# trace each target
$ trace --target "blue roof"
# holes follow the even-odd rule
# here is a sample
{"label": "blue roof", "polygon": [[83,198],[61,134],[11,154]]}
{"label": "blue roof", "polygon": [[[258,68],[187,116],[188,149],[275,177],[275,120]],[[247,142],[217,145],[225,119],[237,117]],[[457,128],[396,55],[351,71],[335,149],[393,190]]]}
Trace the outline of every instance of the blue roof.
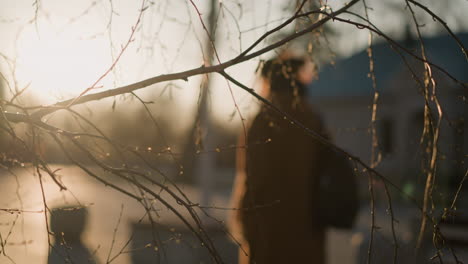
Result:
{"label": "blue roof", "polygon": [[[373,94],[372,81],[368,76],[369,70],[369,58],[366,49],[346,59],[337,60],[335,65],[327,65],[322,68],[319,74],[320,79],[310,85],[308,92],[311,97],[356,96],[365,96]],[[449,73],[462,82],[468,82],[468,62],[455,40],[448,35],[444,35],[427,38],[423,38],[427,56],[430,61],[443,68]],[[386,42],[377,44],[373,46],[374,65],[377,87],[381,91],[385,91],[387,81],[402,69],[404,63],[399,55]],[[466,48],[468,45],[468,33],[457,34],[457,36]],[[416,41],[415,45],[408,47],[413,50],[418,44]],[[402,43],[403,46],[409,46]]]}

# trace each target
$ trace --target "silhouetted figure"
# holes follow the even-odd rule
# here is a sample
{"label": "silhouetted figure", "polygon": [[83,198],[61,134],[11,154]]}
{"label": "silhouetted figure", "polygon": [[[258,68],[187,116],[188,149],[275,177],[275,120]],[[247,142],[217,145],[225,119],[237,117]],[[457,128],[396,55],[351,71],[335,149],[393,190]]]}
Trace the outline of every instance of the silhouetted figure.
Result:
{"label": "silhouetted figure", "polygon": [[[266,106],[262,106],[261,110],[249,127],[246,140],[240,139],[247,143],[247,148],[239,151],[237,155],[237,174],[233,195],[234,207],[242,209],[234,211],[234,232],[241,230],[241,237],[235,237],[248,244],[248,249],[243,242],[243,248],[248,251],[249,258],[243,252],[239,252],[240,263],[270,264],[275,263],[324,263],[325,255],[325,226],[319,222],[318,197],[318,179],[324,159],[326,147],[307,134],[304,130],[292,124],[290,120]],[[316,75],[316,68],[310,61],[300,58],[278,58],[267,61],[264,65],[261,74],[269,92],[266,96],[272,103],[307,127],[327,137],[322,121],[305,97],[306,85],[311,82]]]}
{"label": "silhouetted figure", "polygon": [[89,263],[93,264],[97,263],[95,257],[91,254],[89,250],[82,242],[81,237],[85,227],[87,219],[87,211],[85,208],[71,207],[64,207],[51,210],[50,225],[51,232],[53,232],[56,237],[48,258],[48,264],[53,264],[74,263],[79,264],[83,263],[87,264]]}

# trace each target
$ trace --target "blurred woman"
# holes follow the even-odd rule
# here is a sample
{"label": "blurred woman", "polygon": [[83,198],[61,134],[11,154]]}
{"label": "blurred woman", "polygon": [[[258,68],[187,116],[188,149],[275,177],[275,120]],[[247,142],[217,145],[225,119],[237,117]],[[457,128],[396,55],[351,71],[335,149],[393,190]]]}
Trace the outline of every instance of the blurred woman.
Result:
{"label": "blurred woman", "polygon": [[[231,230],[242,245],[239,253],[240,263],[254,263],[258,264],[269,263],[324,263],[325,253],[325,234],[323,226],[318,223],[317,196],[317,179],[320,171],[321,155],[325,147],[308,135],[303,129],[299,128],[286,118],[267,106],[262,106],[261,110],[249,126],[247,134],[240,137],[240,144],[247,148],[240,148],[237,154],[237,174],[232,199],[235,209],[231,221]],[[320,118],[305,97],[306,85],[317,77],[316,69],[312,62],[304,58],[290,58],[278,57],[265,62],[261,71],[262,80],[267,91],[264,95],[276,106],[302,124],[326,137],[323,125]]]}

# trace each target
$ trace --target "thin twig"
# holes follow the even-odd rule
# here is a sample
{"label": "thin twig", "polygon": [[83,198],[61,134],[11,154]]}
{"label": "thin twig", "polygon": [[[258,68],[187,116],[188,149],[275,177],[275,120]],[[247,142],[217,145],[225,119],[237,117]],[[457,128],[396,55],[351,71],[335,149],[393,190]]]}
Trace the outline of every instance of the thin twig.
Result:
{"label": "thin twig", "polygon": [[117,223],[114,229],[112,237],[112,240],[109,251],[106,261],[106,264],[109,264],[110,262],[110,257],[115,243],[116,237],[117,232],[121,221],[124,209],[124,204],[121,204],[121,208],[120,213],[118,218]]}
{"label": "thin twig", "polygon": [[414,0],[409,0],[407,1],[417,6],[425,11],[432,16],[432,18],[438,21],[447,31],[451,36],[457,43],[461,49],[467,61],[468,61],[468,54],[467,50],[460,39],[456,36],[448,26],[447,23],[438,16],[428,8],[425,6]]}

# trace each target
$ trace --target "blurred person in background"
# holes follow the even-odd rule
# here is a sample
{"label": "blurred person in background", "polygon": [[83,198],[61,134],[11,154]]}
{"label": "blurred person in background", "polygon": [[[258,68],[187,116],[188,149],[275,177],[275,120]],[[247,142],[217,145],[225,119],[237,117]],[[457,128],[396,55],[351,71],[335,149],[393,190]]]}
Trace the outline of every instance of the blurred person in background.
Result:
{"label": "blurred person in background", "polygon": [[[240,135],[240,147],[237,156],[237,173],[232,196],[233,215],[230,220],[230,227],[234,236],[242,245],[239,254],[239,263],[315,263],[320,264],[325,262],[325,226],[319,221],[318,188],[318,179],[325,156],[326,147],[312,137],[303,129],[296,126],[288,119],[264,104],[254,120],[248,127],[247,135]],[[284,55],[265,61],[261,70],[261,76],[264,87],[262,94],[274,105],[308,128],[327,138],[326,130],[319,115],[307,101],[305,94],[307,85],[317,78],[317,69],[309,59]]]}

